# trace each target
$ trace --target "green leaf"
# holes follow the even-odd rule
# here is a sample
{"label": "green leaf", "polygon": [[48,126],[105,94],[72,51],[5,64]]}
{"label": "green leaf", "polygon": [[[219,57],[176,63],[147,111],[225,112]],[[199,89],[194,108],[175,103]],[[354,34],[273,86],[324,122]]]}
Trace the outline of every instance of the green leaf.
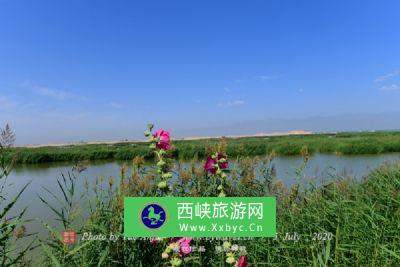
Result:
{"label": "green leaf", "polygon": [[42,243],[42,246],[43,250],[46,254],[51,260],[53,264],[53,266],[58,267],[62,267],[61,263],[60,263],[54,255],[46,245]]}
{"label": "green leaf", "polygon": [[69,254],[65,255],[68,257],[68,256],[72,256],[76,253],[81,249],[92,243],[92,241],[87,241],[89,242],[86,242],[81,245],[76,247],[67,253]]}
{"label": "green leaf", "polygon": [[19,198],[24,191],[31,182],[28,183],[21,189],[17,195],[4,209],[0,216],[0,219],[3,219],[9,210],[12,208]]}
{"label": "green leaf", "polygon": [[102,266],[102,265],[106,258],[109,253],[109,247],[107,247],[102,253],[98,263],[98,267]]}
{"label": "green leaf", "polygon": [[400,255],[396,254],[395,252],[390,250],[384,246],[382,245],[380,245],[381,248],[388,253],[394,257],[398,259],[400,259]]}

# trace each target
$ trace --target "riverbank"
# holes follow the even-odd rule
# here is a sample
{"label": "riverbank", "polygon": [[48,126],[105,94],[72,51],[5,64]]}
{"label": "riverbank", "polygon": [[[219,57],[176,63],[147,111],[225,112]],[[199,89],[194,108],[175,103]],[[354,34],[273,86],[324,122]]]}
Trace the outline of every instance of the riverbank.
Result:
{"label": "riverbank", "polygon": [[[331,153],[347,155],[366,154],[375,154],[395,152],[400,152],[400,132],[362,132],[358,133],[316,134],[273,136],[229,138],[225,138],[228,146],[228,153],[231,157],[242,156],[253,156],[264,155],[273,152],[278,155],[284,156],[301,154],[304,147],[307,147],[309,153]],[[141,156],[147,159],[152,159],[153,155],[146,142],[123,142],[121,143],[111,143],[74,145],[58,146],[32,147],[17,147],[9,150],[6,157],[8,161],[14,160],[16,164],[34,164],[41,163],[89,160],[130,160],[137,156]],[[201,157],[205,155],[205,146],[210,146],[217,143],[222,139],[214,138],[209,139],[189,140],[177,140],[173,142],[175,148],[172,152],[176,158],[183,159],[191,159],[196,156]]]}

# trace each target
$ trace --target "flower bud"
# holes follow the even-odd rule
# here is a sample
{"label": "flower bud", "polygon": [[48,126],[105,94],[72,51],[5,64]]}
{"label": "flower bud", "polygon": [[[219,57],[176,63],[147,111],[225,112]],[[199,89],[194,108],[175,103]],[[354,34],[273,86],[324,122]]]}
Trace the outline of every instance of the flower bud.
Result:
{"label": "flower bud", "polygon": [[172,178],[172,173],[171,172],[167,172],[167,173],[162,174],[162,178],[167,179]]}
{"label": "flower bud", "polygon": [[230,264],[234,264],[236,261],[234,257],[229,257],[226,259],[226,263]]}
{"label": "flower bud", "polygon": [[109,177],[109,182],[108,180],[109,184],[109,187],[112,187],[114,183],[114,178],[113,177]]}
{"label": "flower bud", "polygon": [[169,254],[165,252],[162,253],[162,258],[165,259],[167,259],[169,256]]}
{"label": "flower bud", "polygon": [[175,257],[169,262],[173,265],[171,266],[181,266],[182,262],[182,260],[176,257]]}
{"label": "flower bud", "polygon": [[167,187],[167,182],[166,181],[162,181],[158,183],[158,187],[159,189],[163,189]]}
{"label": "flower bud", "polygon": [[225,256],[230,257],[234,257],[234,253],[230,252],[229,252],[225,254],[227,255]]}
{"label": "flower bud", "polygon": [[231,245],[232,244],[228,241],[224,241],[223,244],[223,248],[226,249],[230,249]]}
{"label": "flower bud", "polygon": [[153,128],[154,126],[152,123],[148,123],[147,126],[150,132]]}
{"label": "flower bud", "polygon": [[157,162],[157,166],[162,166],[166,164],[166,162],[162,160],[161,160]]}
{"label": "flower bud", "polygon": [[149,137],[151,134],[149,130],[146,130],[144,133],[145,137]]}
{"label": "flower bud", "polygon": [[26,232],[26,227],[23,225],[19,227],[15,230],[15,235],[17,239],[24,237]]}

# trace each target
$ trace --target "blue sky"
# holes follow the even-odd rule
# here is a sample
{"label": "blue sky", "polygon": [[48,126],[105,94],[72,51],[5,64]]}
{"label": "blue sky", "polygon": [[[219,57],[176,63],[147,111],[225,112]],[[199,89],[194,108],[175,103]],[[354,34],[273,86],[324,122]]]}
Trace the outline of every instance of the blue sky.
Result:
{"label": "blue sky", "polygon": [[147,122],[151,121],[170,130],[175,137],[202,135],[239,134],[300,129],[316,131],[386,129],[399,129],[400,99],[400,24],[398,17],[400,1],[179,1],[44,1],[0,0],[0,125],[10,122],[17,134],[19,143],[54,143],[87,140],[140,139]]}

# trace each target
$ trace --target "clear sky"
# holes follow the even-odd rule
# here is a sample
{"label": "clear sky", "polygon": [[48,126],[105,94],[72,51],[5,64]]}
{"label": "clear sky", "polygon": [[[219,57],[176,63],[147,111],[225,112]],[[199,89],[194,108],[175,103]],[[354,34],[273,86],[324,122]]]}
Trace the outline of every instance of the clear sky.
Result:
{"label": "clear sky", "polygon": [[301,129],[316,131],[382,129],[400,129],[400,38],[399,1],[284,1],[231,1],[108,1],[0,0],[0,125],[9,122],[15,130],[19,143],[47,143],[89,140],[104,140],[141,138],[147,122],[151,121],[171,131],[174,136],[234,134]]}

